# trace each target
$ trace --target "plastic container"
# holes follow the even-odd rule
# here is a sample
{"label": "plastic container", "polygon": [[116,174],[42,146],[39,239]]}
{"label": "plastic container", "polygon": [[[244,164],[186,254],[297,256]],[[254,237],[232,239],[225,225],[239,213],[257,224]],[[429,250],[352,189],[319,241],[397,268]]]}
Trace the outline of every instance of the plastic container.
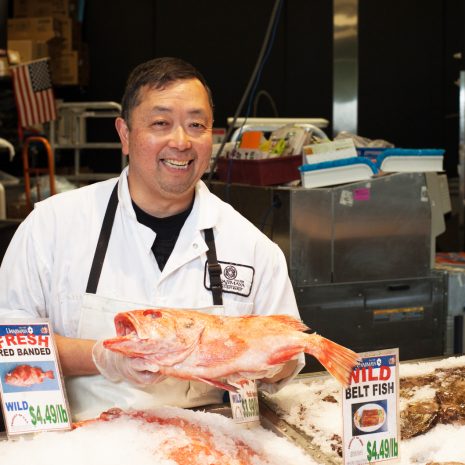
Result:
{"label": "plastic container", "polygon": [[368,159],[360,157],[352,157],[350,158],[325,162],[314,164],[310,164],[302,165],[299,169],[301,173],[302,186],[306,188],[311,188],[328,186],[365,180],[369,179],[378,172],[377,166]]}
{"label": "plastic container", "polygon": [[247,160],[219,158],[217,166],[217,174],[220,181],[240,183],[254,185],[264,186],[282,184],[300,179],[299,167],[302,163],[302,155],[291,156],[271,158],[256,160]]}
{"label": "plastic container", "polygon": [[395,148],[393,149],[386,149],[378,158],[377,164],[380,170],[384,172],[438,172],[443,171],[443,167],[444,149],[403,149]]}
{"label": "plastic container", "polygon": [[384,172],[434,172],[443,171],[443,163],[444,149],[422,149],[400,148],[386,148],[364,147],[362,148],[357,148],[358,155],[369,159],[377,165],[378,169]]}
{"label": "plastic container", "polygon": [[376,147],[357,147],[356,149],[358,156],[364,157],[370,159],[373,163],[377,163],[378,159],[384,152],[388,148]]}

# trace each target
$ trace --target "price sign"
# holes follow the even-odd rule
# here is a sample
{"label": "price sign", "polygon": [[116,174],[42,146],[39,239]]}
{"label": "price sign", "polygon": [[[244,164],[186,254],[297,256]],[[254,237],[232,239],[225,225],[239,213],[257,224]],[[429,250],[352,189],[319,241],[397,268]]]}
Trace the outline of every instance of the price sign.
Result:
{"label": "price sign", "polygon": [[3,416],[7,434],[13,435],[50,430],[63,430],[71,428],[71,421],[62,378],[51,328],[47,320],[12,320],[11,323],[0,324],[0,391]]}
{"label": "price sign", "polygon": [[247,427],[251,426],[255,426],[260,424],[258,396],[256,382],[252,380],[245,379],[237,383],[231,383],[237,388],[237,392],[229,392],[231,408],[233,419],[236,423],[242,424]]}
{"label": "price sign", "polygon": [[399,457],[400,424],[399,419],[399,384],[398,365],[399,361],[398,348],[361,354],[361,361],[353,370],[349,387],[343,390],[342,408],[343,416],[343,456],[345,465],[361,465],[385,461],[398,461]]}

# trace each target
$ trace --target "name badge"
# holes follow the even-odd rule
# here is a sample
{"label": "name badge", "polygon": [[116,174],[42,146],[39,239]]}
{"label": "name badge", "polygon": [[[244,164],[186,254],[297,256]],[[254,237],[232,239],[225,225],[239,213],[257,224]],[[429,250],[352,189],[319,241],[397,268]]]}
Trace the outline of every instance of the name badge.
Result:
{"label": "name badge", "polygon": [[[225,293],[230,293],[240,295],[246,297],[250,295],[253,283],[254,273],[254,267],[228,262],[217,261],[221,268],[221,273],[220,277],[222,286],[222,291]],[[210,277],[208,271],[208,261],[205,262],[204,281],[204,285],[206,289],[211,290]]]}

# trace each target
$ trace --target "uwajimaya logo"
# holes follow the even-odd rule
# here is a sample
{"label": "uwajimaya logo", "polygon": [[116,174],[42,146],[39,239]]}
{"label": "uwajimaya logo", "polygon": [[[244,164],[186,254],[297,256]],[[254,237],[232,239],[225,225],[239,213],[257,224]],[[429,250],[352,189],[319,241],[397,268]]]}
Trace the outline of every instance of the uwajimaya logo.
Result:
{"label": "uwajimaya logo", "polygon": [[230,265],[226,267],[225,268],[223,272],[225,278],[232,280],[236,278],[237,276],[237,271],[235,267]]}

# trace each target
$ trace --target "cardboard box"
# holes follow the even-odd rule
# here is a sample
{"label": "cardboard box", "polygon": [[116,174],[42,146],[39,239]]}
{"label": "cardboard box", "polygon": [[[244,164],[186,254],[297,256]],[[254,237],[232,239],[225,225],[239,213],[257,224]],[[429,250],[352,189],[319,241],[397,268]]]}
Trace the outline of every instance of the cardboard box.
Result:
{"label": "cardboard box", "polygon": [[82,48],[80,51],[66,51],[54,56],[51,62],[51,67],[52,81],[54,85],[86,85],[88,82],[89,70],[86,49]]}
{"label": "cardboard box", "polygon": [[66,51],[79,50],[81,43],[81,24],[71,18],[63,16],[56,16],[60,24],[60,33],[62,41],[61,47],[62,51]]}
{"label": "cardboard box", "polygon": [[75,85],[79,83],[79,53],[76,51],[65,51],[54,57],[51,63],[52,84],[65,85]]}
{"label": "cardboard box", "polygon": [[15,18],[24,17],[55,16],[61,15],[74,17],[76,10],[76,0],[14,0],[13,5],[13,15]]}
{"label": "cardboard box", "polygon": [[0,77],[8,76],[10,73],[9,69],[9,65],[7,57],[0,57]]}
{"label": "cardboard box", "polygon": [[49,56],[49,50],[47,42],[36,41],[30,40],[9,40],[7,46],[9,51],[17,51],[20,56],[20,62],[25,62]]}
{"label": "cardboard box", "polygon": [[16,18],[8,19],[7,25],[8,31],[8,40],[26,40],[47,41],[52,39],[61,37],[61,25],[57,19],[52,17],[32,17],[30,18]]}

